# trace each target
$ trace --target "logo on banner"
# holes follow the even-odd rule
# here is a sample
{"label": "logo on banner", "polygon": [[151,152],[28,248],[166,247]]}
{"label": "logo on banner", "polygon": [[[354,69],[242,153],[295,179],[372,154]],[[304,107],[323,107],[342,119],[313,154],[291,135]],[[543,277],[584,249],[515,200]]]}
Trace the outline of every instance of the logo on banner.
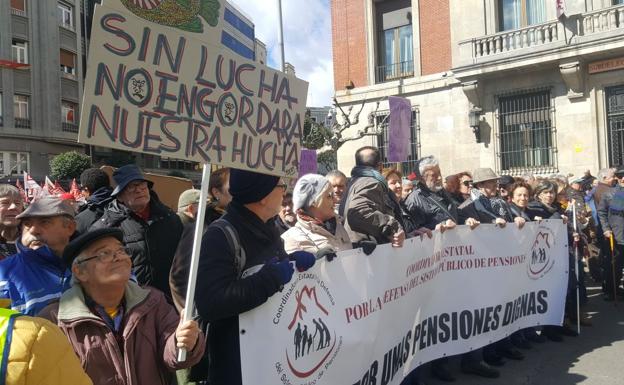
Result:
{"label": "logo on banner", "polygon": [[[276,363],[276,368],[282,379],[287,378],[294,384],[299,382],[308,383],[313,380],[320,379],[332,364],[342,345],[342,337],[337,335],[331,316],[335,303],[327,285],[314,274],[301,274],[298,279],[283,297],[289,305],[283,307],[284,311],[279,318],[281,322],[276,323],[278,327],[284,328],[284,332],[291,336],[288,343],[284,348],[283,361]],[[290,315],[286,309],[290,309]]]}
{"label": "logo on banner", "polygon": [[531,250],[531,254],[528,260],[528,276],[533,279],[539,279],[549,272],[554,264],[554,259],[552,256],[552,249],[554,246],[555,237],[553,232],[547,227],[540,226]]}

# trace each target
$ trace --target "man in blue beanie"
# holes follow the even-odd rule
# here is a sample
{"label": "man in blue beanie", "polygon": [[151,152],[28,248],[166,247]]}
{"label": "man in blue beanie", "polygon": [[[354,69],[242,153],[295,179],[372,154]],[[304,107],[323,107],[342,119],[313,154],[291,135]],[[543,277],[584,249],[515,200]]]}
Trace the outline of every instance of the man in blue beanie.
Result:
{"label": "man in blue beanie", "polygon": [[289,260],[294,260],[298,271],[308,270],[315,262],[315,256],[309,252],[297,251],[289,255],[285,253],[280,236],[273,219],[280,211],[282,198],[287,186],[279,177],[248,171],[231,169],[229,191],[232,197],[224,216],[209,226],[202,241],[195,301],[201,320],[210,323],[208,340],[210,361],[209,380],[210,385],[238,385],[242,384],[240,359],[238,315],[259,306],[291,280],[294,270]]}

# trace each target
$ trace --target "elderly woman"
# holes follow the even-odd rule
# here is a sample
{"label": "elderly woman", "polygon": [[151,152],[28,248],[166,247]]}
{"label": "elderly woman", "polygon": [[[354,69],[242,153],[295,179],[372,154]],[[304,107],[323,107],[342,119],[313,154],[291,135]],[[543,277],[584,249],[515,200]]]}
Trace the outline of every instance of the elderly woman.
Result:
{"label": "elderly woman", "polygon": [[[128,250],[122,243],[123,235],[121,229],[106,228],[90,231],[75,239],[64,249],[63,258],[71,269],[75,284],[61,296],[60,302],[46,306],[39,315],[58,325],[69,340],[84,369],[95,385],[104,384],[117,385],[136,385],[140,384],[161,385],[171,384],[174,370],[190,367],[198,362],[205,350],[205,340],[195,321],[181,322],[176,310],[167,301],[163,293],[153,288],[143,288],[130,280],[132,262]],[[188,351],[187,361],[177,362],[177,348],[184,348]]]}
{"label": "elderly woman", "polygon": [[284,242],[284,249],[288,254],[298,250],[303,250],[316,254],[323,249],[329,249],[334,252],[351,249],[352,245],[348,235],[341,222],[333,211],[333,194],[331,185],[327,179],[321,175],[315,174],[307,174],[300,178],[295,185],[293,193],[293,208],[297,216],[297,223],[281,235]]}
{"label": "elderly woman", "polygon": [[509,197],[511,198],[511,202],[509,203],[509,207],[514,218],[519,217],[523,218],[526,221],[533,221],[527,209],[531,198],[531,186],[526,182],[522,180],[514,183],[508,188]]}
{"label": "elderly woman", "polygon": [[542,180],[534,187],[534,201],[529,202],[528,209],[529,214],[532,220],[553,219],[563,219],[563,223],[567,223],[567,217],[562,214],[562,210],[560,206],[556,201],[558,190],[557,184],[548,180]]}

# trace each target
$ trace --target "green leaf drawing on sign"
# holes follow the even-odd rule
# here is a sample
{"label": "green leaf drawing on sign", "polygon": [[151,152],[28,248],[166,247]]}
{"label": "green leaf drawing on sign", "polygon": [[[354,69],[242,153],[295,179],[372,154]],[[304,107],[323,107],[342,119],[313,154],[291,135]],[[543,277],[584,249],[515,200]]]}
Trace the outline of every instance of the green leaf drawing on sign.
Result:
{"label": "green leaf drawing on sign", "polygon": [[200,19],[197,16],[190,21],[184,24],[178,26],[179,29],[184,30],[190,32],[198,33],[202,33],[203,31],[203,26]]}
{"label": "green leaf drawing on sign", "polygon": [[202,0],[199,13],[206,21],[209,25],[215,27],[218,23],[218,18],[220,6],[219,0]]}

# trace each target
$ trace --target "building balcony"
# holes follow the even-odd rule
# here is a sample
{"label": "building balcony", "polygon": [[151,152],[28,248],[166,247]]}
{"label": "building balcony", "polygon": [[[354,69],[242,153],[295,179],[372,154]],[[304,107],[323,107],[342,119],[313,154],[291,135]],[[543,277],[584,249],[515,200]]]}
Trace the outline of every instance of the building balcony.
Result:
{"label": "building balcony", "polygon": [[414,64],[412,60],[380,66],[377,66],[376,71],[376,83],[381,83],[400,79],[414,76]]}
{"label": "building balcony", "polygon": [[20,10],[15,8],[11,8],[11,14],[23,17],[27,17],[27,12],[24,10]]}
{"label": "building balcony", "polygon": [[624,47],[624,5],[619,5],[585,13],[573,15],[561,20],[555,20],[519,29],[500,32],[485,36],[469,39],[459,42],[459,56],[456,67],[452,70],[460,77],[464,77],[479,74],[557,61],[584,55],[590,55],[598,50],[602,53],[610,49]]}
{"label": "building balcony", "polygon": [[62,131],[64,132],[77,133],[79,132],[79,128],[77,124],[69,122],[62,122]]}
{"label": "building balcony", "polygon": [[23,128],[30,129],[31,127],[31,122],[29,118],[23,118],[15,117],[14,119],[16,128]]}

